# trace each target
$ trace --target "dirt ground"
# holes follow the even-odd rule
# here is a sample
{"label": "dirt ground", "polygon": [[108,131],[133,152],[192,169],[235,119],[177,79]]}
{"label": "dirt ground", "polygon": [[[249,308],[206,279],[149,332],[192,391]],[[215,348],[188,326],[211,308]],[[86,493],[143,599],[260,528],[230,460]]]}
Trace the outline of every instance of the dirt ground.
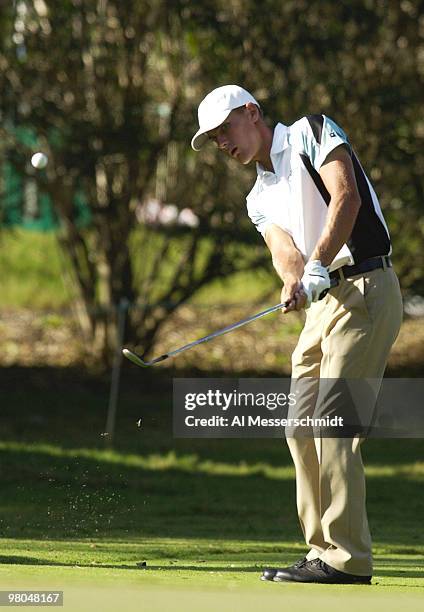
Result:
{"label": "dirt ground", "polygon": [[[173,361],[172,366],[186,371],[192,368],[197,371],[220,370],[230,373],[253,372],[286,375],[290,374],[290,356],[302,326],[302,315],[291,313],[283,317],[276,313],[252,323],[227,335],[186,352]],[[0,313],[0,367],[19,366],[23,367],[46,366],[63,367],[87,364],[96,365],[95,357],[89,351],[89,343],[85,343],[74,320],[68,314],[44,313],[22,310],[12,312],[4,311]],[[182,345],[247,316],[246,306],[227,306],[204,308],[184,306],[162,328],[151,355],[157,355]],[[392,350],[387,371],[390,376],[420,376],[424,374],[424,319],[406,318],[398,338]]]}

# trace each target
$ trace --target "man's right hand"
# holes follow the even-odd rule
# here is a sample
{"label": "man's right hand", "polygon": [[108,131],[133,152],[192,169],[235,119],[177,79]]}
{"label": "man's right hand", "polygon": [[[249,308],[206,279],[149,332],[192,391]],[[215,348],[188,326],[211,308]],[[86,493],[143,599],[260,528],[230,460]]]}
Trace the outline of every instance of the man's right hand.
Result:
{"label": "man's right hand", "polygon": [[287,307],[282,309],[282,312],[285,313],[296,310],[299,311],[304,308],[307,300],[307,296],[304,290],[300,279],[293,277],[286,277],[284,280],[284,285],[281,292],[281,302],[290,302]]}
{"label": "man's right hand", "polygon": [[304,261],[301,253],[296,247],[290,234],[275,224],[271,224],[267,229],[265,235],[265,240],[271,253],[274,267],[284,284],[281,294],[281,302],[289,302],[288,306],[281,310],[285,313],[294,310],[300,310],[304,307],[306,300],[306,295],[300,280],[304,271]]}

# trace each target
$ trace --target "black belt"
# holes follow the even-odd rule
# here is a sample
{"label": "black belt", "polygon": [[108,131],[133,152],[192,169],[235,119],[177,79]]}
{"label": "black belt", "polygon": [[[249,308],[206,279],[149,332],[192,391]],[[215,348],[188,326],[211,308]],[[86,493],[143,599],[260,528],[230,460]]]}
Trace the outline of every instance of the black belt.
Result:
{"label": "black belt", "polygon": [[358,264],[349,266],[349,264],[333,271],[329,274],[331,282],[331,287],[337,286],[341,280],[351,278],[358,275],[364,274],[373,270],[388,267],[392,267],[392,263],[389,255],[381,256],[367,259]]}

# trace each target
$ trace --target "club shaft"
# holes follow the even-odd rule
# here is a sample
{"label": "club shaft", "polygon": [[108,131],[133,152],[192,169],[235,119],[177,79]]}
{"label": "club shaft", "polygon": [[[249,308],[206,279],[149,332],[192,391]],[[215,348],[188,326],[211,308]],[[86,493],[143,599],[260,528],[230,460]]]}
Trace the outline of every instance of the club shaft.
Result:
{"label": "club shaft", "polygon": [[167,353],[168,358],[174,356],[184,351],[230,332],[260,318],[278,310],[288,306],[289,302],[280,303],[256,314],[223,328],[174,350]]}
{"label": "club shaft", "polygon": [[[125,348],[123,350],[123,354],[137,365],[144,367],[151,366],[183,352],[191,348],[228,333],[249,323],[280,309],[287,308],[292,300],[289,300],[278,304],[244,319],[187,344],[181,347],[160,356],[150,361],[144,361],[141,356]],[[330,288],[337,286],[338,282],[335,277],[331,282]],[[323,299],[328,293],[328,288],[319,297],[319,299]]]}

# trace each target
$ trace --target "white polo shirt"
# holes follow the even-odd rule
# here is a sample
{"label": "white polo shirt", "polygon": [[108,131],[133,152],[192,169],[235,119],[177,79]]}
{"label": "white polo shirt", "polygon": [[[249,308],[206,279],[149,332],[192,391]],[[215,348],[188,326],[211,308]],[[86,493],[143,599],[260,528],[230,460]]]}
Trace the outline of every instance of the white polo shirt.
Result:
{"label": "white polo shirt", "polygon": [[276,224],[291,235],[295,244],[306,261],[310,258],[325,225],[330,197],[319,174],[319,169],[331,151],[341,145],[346,145],[350,151],[362,204],[349,241],[342,247],[330,266],[330,270],[360,262],[370,257],[389,254],[391,250],[389,234],[377,197],[354,152],[345,133],[336,123],[324,115],[308,115],[288,127],[280,123],[276,125],[270,154],[275,173],[266,170],[257,163],[257,179],[246,199],[248,214],[259,232],[264,236],[267,228],[272,224]]}

